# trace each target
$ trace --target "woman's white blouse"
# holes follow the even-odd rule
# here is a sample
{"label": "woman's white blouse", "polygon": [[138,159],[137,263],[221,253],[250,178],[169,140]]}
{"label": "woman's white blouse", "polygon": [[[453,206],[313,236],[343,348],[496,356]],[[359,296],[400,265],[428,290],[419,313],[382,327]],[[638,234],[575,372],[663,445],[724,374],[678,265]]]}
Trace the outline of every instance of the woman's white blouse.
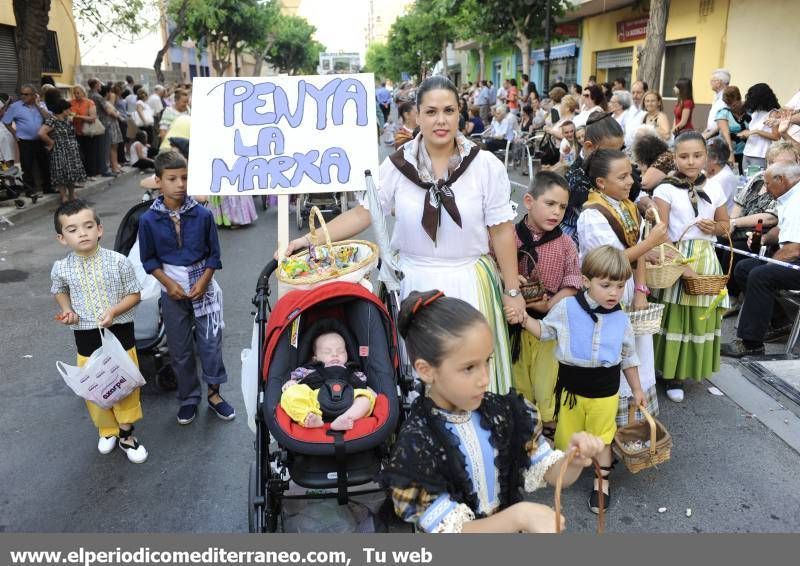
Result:
{"label": "woman's white blouse", "polygon": [[[468,168],[456,181],[452,187],[463,225],[460,229],[443,207],[441,211],[441,222],[437,232],[437,243],[433,242],[421,225],[424,201],[428,192],[408,179],[387,159],[381,164],[378,192],[383,213],[388,216],[394,211],[396,222],[392,235],[391,246],[403,256],[437,259],[475,259],[489,252],[489,236],[487,228],[516,219],[510,200],[510,183],[504,164],[488,151],[480,151]],[[369,208],[365,198],[361,205]]]}

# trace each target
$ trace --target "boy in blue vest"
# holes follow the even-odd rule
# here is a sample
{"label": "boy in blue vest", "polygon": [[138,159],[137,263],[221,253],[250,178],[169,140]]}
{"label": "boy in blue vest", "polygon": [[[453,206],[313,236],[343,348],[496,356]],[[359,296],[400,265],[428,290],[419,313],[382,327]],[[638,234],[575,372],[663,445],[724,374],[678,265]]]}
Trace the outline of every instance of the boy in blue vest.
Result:
{"label": "boy in blue vest", "polygon": [[228,380],[222,357],[222,292],[213,277],[215,271],[222,268],[219,239],[212,213],[187,194],[187,162],[177,151],[171,151],[158,155],[154,160],[156,185],[162,193],[142,216],[139,227],[140,256],[144,269],[158,280],[162,287],[162,310],[171,362],[178,384],[177,394],[180,404],[177,419],[179,424],[186,425],[195,419],[201,394],[196,371],[194,342],[196,342],[202,369],[202,380],[208,385],[207,396],[208,406],[219,418],[228,421],[235,417],[235,410],[219,395],[219,386]]}
{"label": "boy in blue vest", "polygon": [[[573,433],[583,431],[600,437],[607,446],[597,458],[606,479],[613,468],[613,458],[610,446],[616,432],[616,419],[619,391],[619,375],[621,370],[629,384],[637,407],[647,404],[639,381],[638,368],[639,362],[635,349],[635,337],[627,314],[622,311],[619,303],[623,295],[626,282],[632,275],[631,265],[624,252],[607,244],[594,249],[585,256],[581,268],[585,291],[559,301],[541,321],[525,316],[523,327],[543,341],[557,340],[556,357],[559,362],[559,372],[556,384],[556,412],[558,419],[555,435],[555,448],[565,450]],[[589,507],[595,513],[599,512],[598,482],[596,481],[589,498]],[[604,499],[604,508],[610,505],[610,488]],[[605,481],[604,490],[610,485]]]}

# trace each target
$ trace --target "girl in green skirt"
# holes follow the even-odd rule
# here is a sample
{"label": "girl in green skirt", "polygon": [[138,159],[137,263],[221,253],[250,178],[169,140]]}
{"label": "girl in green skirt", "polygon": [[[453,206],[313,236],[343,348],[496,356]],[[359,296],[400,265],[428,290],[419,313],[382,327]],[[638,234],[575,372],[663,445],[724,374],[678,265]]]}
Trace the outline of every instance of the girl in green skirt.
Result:
{"label": "girl in green skirt", "polygon": [[[670,239],[686,258],[690,258],[682,278],[724,273],[712,246],[717,236],[725,234],[730,227],[724,192],[716,181],[707,181],[703,170],[706,164],[707,151],[704,138],[698,132],[686,132],[677,137],[674,150],[676,174],[668,177],[654,191],[655,202],[661,218],[668,226]],[[722,314],[728,306],[727,295],[719,302],[716,295],[687,295],[680,279],[671,287],[654,291],[654,297],[665,305],[660,332],[654,336],[655,365],[667,382],[667,395],[672,401],[681,402],[684,398],[683,381],[689,379],[700,381],[719,369]],[[708,310],[716,302],[716,307]]]}

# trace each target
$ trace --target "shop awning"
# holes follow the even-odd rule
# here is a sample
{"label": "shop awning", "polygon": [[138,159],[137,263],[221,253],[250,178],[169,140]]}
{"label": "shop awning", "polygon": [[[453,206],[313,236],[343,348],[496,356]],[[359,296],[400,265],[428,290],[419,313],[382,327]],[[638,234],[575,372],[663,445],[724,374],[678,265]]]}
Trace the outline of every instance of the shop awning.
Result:
{"label": "shop awning", "polygon": [[[563,44],[554,46],[551,47],[550,56],[550,60],[564,58],[575,57],[577,50],[577,44],[573,42]],[[531,59],[534,61],[544,61],[545,58],[544,49],[536,49],[531,51]]]}

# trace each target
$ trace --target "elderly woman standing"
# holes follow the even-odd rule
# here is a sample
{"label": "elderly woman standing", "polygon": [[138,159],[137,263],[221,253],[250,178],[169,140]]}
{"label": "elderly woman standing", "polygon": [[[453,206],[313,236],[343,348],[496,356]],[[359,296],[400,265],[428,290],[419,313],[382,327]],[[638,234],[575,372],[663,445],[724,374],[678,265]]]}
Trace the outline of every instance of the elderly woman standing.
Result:
{"label": "elderly woman standing", "polygon": [[[506,394],[510,386],[511,372],[507,328],[503,307],[510,307],[517,316],[511,323],[521,322],[526,303],[519,292],[519,284],[514,223],[515,214],[510,202],[510,183],[504,165],[487,151],[482,151],[458,131],[458,93],[452,82],[440,75],[424,80],[417,93],[418,122],[420,133],[382,163],[378,191],[382,214],[396,216],[396,223],[390,246],[399,252],[399,262],[404,275],[401,285],[401,299],[413,291],[440,289],[447,295],[465,300],[480,310],[490,323],[494,338],[494,355],[491,361],[490,391]],[[371,225],[370,211],[362,204],[335,218],[328,225],[333,241],[351,238]],[[309,245],[309,235],[291,241],[287,254]],[[499,270],[489,255],[490,245],[497,259]]]}
{"label": "elderly woman standing", "polygon": [[608,104],[608,109],[612,114],[615,119],[627,134],[629,114],[628,111],[632,103],[632,98],[629,92],[624,90],[619,90],[613,92]]}

